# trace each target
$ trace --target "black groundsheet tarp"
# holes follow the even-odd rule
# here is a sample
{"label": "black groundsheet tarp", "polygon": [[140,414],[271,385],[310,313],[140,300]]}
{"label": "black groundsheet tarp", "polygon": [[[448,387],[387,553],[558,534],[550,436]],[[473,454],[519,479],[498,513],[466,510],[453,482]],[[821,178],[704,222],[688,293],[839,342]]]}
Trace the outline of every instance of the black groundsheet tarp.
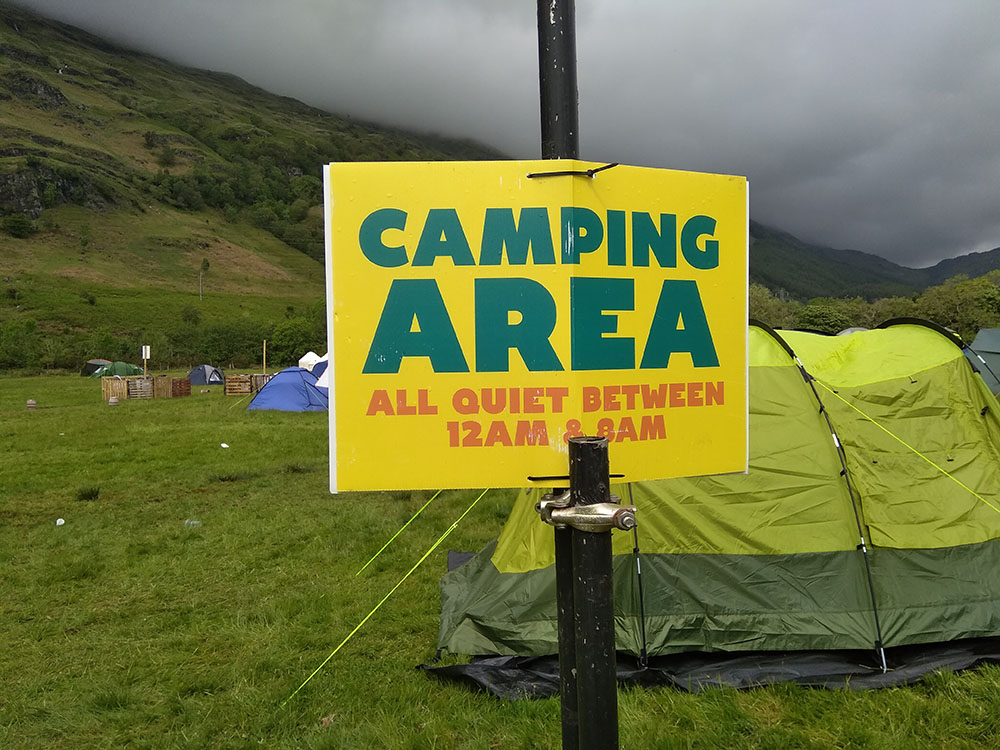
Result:
{"label": "black groundsheet tarp", "polygon": [[[883,673],[874,651],[713,653],[685,653],[651,658],[644,670],[633,656],[618,654],[618,683],[623,686],[671,687],[693,692],[721,686],[743,689],[779,683],[792,683],[815,688],[863,690],[911,684],[937,670],[959,671],[985,663],[1000,663],[1000,638],[984,638],[885,649],[888,671]],[[554,656],[530,658],[514,656],[475,657],[469,664],[446,666],[422,665],[423,669],[438,678],[462,683],[508,700],[548,697],[559,693],[558,658]]]}

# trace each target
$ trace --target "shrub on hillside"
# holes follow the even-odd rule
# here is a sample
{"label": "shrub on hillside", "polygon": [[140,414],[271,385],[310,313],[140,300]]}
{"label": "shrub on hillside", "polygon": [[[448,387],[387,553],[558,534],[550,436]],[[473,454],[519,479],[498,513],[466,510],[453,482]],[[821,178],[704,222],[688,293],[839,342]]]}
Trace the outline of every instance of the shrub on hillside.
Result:
{"label": "shrub on hillside", "polygon": [[17,369],[37,367],[40,363],[40,358],[42,339],[35,320],[10,320],[0,326],[0,369]]}
{"label": "shrub on hillside", "polygon": [[261,322],[248,319],[241,319],[234,321],[218,321],[202,327],[199,337],[197,359],[202,361],[223,364],[231,364],[237,367],[248,367],[261,362],[263,355],[263,342],[269,338],[270,327]]}
{"label": "shrub on hillside", "polygon": [[30,237],[36,230],[34,223],[29,216],[19,213],[13,213],[3,218],[1,226],[6,233],[16,238],[25,239]]}
{"label": "shrub on hillside", "polygon": [[119,360],[130,361],[135,358],[132,349],[123,337],[107,327],[99,327],[91,332],[84,342],[86,358],[99,357],[114,361]]}
{"label": "shrub on hillside", "polygon": [[314,328],[305,317],[292,317],[275,325],[269,346],[269,356],[276,365],[292,366],[296,364],[299,358],[307,351],[315,351],[320,349],[324,346],[323,342],[318,340]]}
{"label": "shrub on hillside", "polygon": [[197,307],[190,304],[185,306],[181,309],[180,314],[181,320],[186,324],[195,327],[201,322],[201,314]]}

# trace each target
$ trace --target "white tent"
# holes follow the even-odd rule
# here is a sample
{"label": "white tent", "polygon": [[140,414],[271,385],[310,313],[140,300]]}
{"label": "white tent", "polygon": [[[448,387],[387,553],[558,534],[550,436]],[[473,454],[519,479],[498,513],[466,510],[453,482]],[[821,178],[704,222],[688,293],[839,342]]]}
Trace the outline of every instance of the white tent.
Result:
{"label": "white tent", "polygon": [[312,351],[309,351],[299,359],[298,364],[299,367],[312,371],[313,366],[326,357],[321,357],[316,353]]}
{"label": "white tent", "polygon": [[316,358],[314,362],[307,367],[302,364],[302,360],[300,360],[300,366],[310,370],[313,375],[317,377],[316,387],[324,389],[328,389],[328,371],[329,357],[328,352],[321,357],[311,352],[308,354],[313,354]]}

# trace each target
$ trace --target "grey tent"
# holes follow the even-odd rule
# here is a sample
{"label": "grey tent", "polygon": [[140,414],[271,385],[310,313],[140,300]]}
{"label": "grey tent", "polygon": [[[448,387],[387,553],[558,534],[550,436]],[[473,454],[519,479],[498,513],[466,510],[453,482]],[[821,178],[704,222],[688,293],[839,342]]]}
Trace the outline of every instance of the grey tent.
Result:
{"label": "grey tent", "polygon": [[83,366],[81,370],[81,376],[89,376],[98,370],[105,366],[112,364],[110,360],[98,358],[88,360]]}
{"label": "grey tent", "polygon": [[188,375],[191,385],[219,385],[224,383],[224,375],[222,371],[211,365],[203,364],[194,368]]}
{"label": "grey tent", "polygon": [[979,330],[970,347],[966,351],[966,355],[980,373],[991,392],[995,394],[1000,393],[1000,328],[986,328]]}

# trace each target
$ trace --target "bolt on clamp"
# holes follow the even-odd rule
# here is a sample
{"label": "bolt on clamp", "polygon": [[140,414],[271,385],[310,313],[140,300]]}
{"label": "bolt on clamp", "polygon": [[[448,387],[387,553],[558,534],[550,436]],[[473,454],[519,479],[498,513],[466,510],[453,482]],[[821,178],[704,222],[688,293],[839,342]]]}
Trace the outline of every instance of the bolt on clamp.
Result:
{"label": "bolt on clamp", "polygon": [[611,495],[611,502],[582,505],[571,505],[571,494],[569,490],[558,495],[546,494],[536,505],[536,511],[540,514],[543,521],[557,528],[573,528],[581,531],[598,533],[611,531],[613,529],[630,530],[636,527],[635,506],[621,506],[619,497]]}

